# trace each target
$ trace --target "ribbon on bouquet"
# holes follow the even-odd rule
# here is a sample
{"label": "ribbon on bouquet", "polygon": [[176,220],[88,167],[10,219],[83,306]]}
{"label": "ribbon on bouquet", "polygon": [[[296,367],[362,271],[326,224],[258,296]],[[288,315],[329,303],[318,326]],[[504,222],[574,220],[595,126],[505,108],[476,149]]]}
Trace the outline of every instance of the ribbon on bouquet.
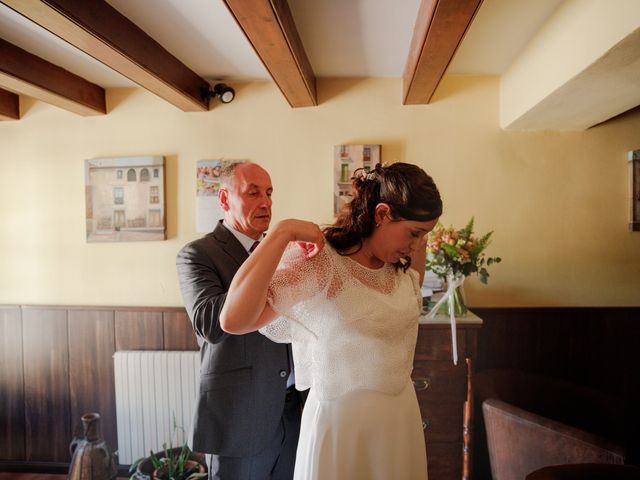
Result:
{"label": "ribbon on bouquet", "polygon": [[427,315],[427,319],[433,319],[437,313],[440,307],[444,302],[448,302],[448,307],[450,319],[452,346],[452,356],[454,365],[457,365],[458,359],[455,310],[454,305],[454,296],[457,288],[462,286],[466,277],[463,275],[457,276],[449,275],[447,278],[447,290],[430,311]]}

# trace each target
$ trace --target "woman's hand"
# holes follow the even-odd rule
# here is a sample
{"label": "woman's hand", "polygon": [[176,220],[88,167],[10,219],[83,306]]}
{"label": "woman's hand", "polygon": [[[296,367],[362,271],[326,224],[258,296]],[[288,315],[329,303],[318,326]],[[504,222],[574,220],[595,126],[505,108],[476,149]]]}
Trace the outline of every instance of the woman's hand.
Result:
{"label": "woman's hand", "polygon": [[303,249],[307,258],[313,258],[321,251],[325,244],[325,238],[318,225],[312,222],[294,219],[280,221],[275,227],[274,232],[280,232],[288,236],[289,241],[297,242]]}
{"label": "woman's hand", "polygon": [[289,242],[298,242],[304,250],[307,258],[311,258],[317,255],[324,246],[325,240],[320,228],[314,223],[302,220],[290,219],[278,222],[247,259],[236,273],[228,291],[225,302],[220,315],[220,324],[223,330],[229,333],[240,334],[251,332],[257,330],[271,321],[276,315],[267,303],[267,294],[269,285],[280,260]]}
{"label": "woman's hand", "polygon": [[411,268],[417,271],[419,275],[419,281],[421,286],[424,279],[425,271],[426,253],[426,249],[428,237],[428,233],[421,236],[417,239],[415,247],[411,255]]}

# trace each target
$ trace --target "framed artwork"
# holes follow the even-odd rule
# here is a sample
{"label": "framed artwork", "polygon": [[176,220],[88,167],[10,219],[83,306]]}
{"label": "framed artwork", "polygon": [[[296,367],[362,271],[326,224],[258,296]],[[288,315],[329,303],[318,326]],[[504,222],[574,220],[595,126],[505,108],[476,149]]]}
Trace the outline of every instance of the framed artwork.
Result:
{"label": "framed artwork", "polygon": [[218,220],[223,218],[224,214],[218,200],[218,194],[220,187],[219,177],[222,164],[222,160],[198,160],[196,167],[196,232],[207,233],[213,231]]}
{"label": "framed artwork", "polygon": [[119,157],[101,158],[85,160],[86,237],[87,242],[118,242],[164,240],[166,236],[165,211],[165,191],[164,156],[136,156],[134,157]]}
{"label": "framed artwork", "polygon": [[352,197],[352,189],[351,178],[355,170],[359,168],[363,168],[368,171],[380,162],[381,154],[381,145],[376,145],[369,144],[365,145],[340,145],[334,146],[334,214],[338,213],[344,205],[350,201]]}
{"label": "framed artwork", "polygon": [[630,199],[629,218],[629,230],[633,232],[640,232],[640,150],[628,151],[629,171],[629,195]]}

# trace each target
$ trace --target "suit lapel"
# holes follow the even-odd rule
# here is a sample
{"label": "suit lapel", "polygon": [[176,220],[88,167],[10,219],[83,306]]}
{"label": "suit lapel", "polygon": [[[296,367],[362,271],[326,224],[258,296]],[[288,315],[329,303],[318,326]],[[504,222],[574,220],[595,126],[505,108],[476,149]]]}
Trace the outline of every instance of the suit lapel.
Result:
{"label": "suit lapel", "polygon": [[242,245],[232,233],[223,225],[222,220],[220,220],[217,225],[212,234],[222,247],[224,251],[240,265],[248,258],[248,253]]}

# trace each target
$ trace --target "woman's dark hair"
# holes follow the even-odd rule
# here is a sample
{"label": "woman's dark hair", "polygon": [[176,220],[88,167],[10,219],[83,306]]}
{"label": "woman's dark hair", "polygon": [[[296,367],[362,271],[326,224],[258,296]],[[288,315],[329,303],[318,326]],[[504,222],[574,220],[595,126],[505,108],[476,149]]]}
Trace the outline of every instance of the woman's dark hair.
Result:
{"label": "woman's dark hair", "polygon": [[363,169],[356,170],[352,179],[354,198],[342,208],[334,224],[324,229],[325,238],[339,252],[351,251],[354,246],[358,252],[364,240],[372,235],[375,224],[375,207],[382,202],[390,206],[391,220],[429,221],[439,218],[442,212],[442,202],[437,188],[432,178],[418,166],[400,162],[385,166],[377,164],[374,169],[368,172]]}

